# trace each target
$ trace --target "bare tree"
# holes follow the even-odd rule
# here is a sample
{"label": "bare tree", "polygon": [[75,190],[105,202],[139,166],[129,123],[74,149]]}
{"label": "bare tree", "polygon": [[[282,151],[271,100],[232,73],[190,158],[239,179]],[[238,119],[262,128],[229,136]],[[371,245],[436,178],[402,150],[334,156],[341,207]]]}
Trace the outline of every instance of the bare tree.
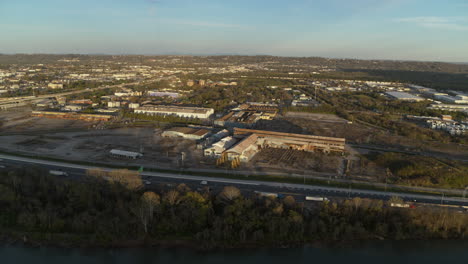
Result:
{"label": "bare tree", "polygon": [[98,168],[91,168],[86,170],[86,174],[87,176],[100,178],[103,177],[107,177],[107,174],[108,172],[102,169]]}
{"label": "bare tree", "polygon": [[121,184],[125,186],[130,189],[137,189],[144,185],[141,178],[137,171],[131,171],[126,169],[122,169],[109,171],[97,168],[93,168],[86,171],[87,176],[99,178],[103,178],[108,180],[111,182],[116,182]]}
{"label": "bare tree", "polygon": [[125,169],[122,169],[118,170],[114,170],[108,173],[109,180],[113,182],[117,182],[125,186],[130,189],[136,189],[141,188],[143,184],[140,176],[138,172],[136,171],[132,171]]}
{"label": "bare tree", "polygon": [[356,197],[351,200],[355,210],[356,210],[360,207],[362,203],[362,199],[360,197]]}
{"label": "bare tree", "polygon": [[177,186],[177,190],[182,193],[185,193],[190,191],[191,190],[186,184],[182,183]]}
{"label": "bare tree", "polygon": [[163,200],[169,204],[173,206],[174,205],[176,205],[179,201],[179,192],[175,190],[171,190],[164,195]]}
{"label": "bare tree", "polygon": [[154,208],[158,205],[160,204],[160,196],[157,194],[153,192],[146,192],[142,195],[141,199],[143,207],[147,210],[150,220],[152,220],[154,213]]}
{"label": "bare tree", "polygon": [[391,205],[392,204],[404,204],[404,203],[403,199],[397,196],[393,196],[389,199],[388,203]]}
{"label": "bare tree", "polygon": [[277,215],[281,215],[283,212],[284,211],[283,204],[279,204],[274,208],[273,209],[273,213]]}
{"label": "bare tree", "polygon": [[292,196],[287,196],[283,199],[283,203],[287,206],[290,207],[294,207],[296,202],[294,197]]}
{"label": "bare tree", "polygon": [[160,199],[159,195],[158,195],[153,192],[145,192],[141,197],[141,204],[137,209],[136,214],[138,217],[143,226],[145,233],[148,233],[148,228],[151,223],[153,219],[154,213],[154,209],[159,203],[160,205]]}
{"label": "bare tree", "polygon": [[241,193],[239,189],[233,186],[225,186],[222,191],[219,195],[220,198],[224,200],[231,201],[239,197],[240,197]]}

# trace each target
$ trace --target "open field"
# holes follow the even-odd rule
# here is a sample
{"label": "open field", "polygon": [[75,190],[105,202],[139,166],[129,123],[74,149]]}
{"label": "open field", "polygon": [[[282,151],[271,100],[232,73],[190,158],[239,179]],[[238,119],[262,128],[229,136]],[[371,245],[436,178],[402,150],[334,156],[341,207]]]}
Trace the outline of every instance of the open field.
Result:
{"label": "open field", "polygon": [[0,134],[13,134],[18,133],[27,134],[29,133],[34,134],[38,132],[50,132],[64,130],[81,130],[89,128],[98,123],[96,122],[85,122],[81,120],[52,119],[36,117],[31,117],[31,108],[27,107],[22,107],[0,112],[0,120],[2,124],[0,128]]}
{"label": "open field", "polygon": [[149,128],[123,128],[125,129],[101,130],[91,130],[79,132],[65,132],[51,133],[36,135],[9,135],[0,137],[1,146],[3,149],[22,152],[39,154],[43,156],[60,157],[65,157],[72,160],[77,160],[103,162],[112,162],[129,164],[133,163],[126,159],[119,159],[109,156],[109,150],[116,149],[138,152],[143,152],[145,156],[137,162],[162,166],[177,166],[180,159],[180,152],[186,152],[184,164],[187,166],[195,166],[200,158],[202,154],[201,150],[197,150],[194,142],[189,140],[171,139],[161,138],[160,131]]}

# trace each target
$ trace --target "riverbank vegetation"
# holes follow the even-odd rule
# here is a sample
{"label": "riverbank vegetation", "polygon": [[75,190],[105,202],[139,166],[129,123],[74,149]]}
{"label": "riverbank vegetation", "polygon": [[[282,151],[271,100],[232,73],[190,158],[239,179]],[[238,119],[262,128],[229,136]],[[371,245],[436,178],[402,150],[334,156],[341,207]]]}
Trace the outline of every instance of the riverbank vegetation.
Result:
{"label": "riverbank vegetation", "polygon": [[468,237],[468,215],[449,210],[392,208],[382,201],[355,198],[339,202],[311,203],[306,204],[295,201],[294,197],[274,198],[262,197],[244,193],[234,187],[227,187],[216,193],[206,188],[195,191],[183,184],[172,187],[154,186],[150,189],[145,188],[133,178],[130,185],[125,181],[120,180],[126,172],[119,171],[110,181],[95,171],[91,171],[85,180],[74,180],[52,177],[45,171],[37,168],[29,169],[25,168],[0,173],[0,236],[49,244],[73,246],[151,245],[164,243],[175,244],[181,242],[206,248],[220,247],[297,245],[315,242],[334,242],[383,239],[462,239]]}

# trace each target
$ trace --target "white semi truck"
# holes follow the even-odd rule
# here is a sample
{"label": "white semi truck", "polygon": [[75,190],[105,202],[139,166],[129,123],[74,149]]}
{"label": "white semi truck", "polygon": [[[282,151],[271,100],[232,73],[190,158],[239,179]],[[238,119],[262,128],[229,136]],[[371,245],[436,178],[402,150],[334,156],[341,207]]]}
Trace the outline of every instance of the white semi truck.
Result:
{"label": "white semi truck", "polygon": [[316,201],[320,202],[329,201],[329,199],[325,197],[318,197],[310,196],[306,196],[305,199],[307,201]]}

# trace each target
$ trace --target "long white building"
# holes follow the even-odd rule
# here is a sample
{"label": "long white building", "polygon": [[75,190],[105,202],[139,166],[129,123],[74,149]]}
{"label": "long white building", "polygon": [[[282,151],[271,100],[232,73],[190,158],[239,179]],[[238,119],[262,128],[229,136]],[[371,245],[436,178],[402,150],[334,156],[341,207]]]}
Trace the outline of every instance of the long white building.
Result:
{"label": "long white building", "polygon": [[222,153],[229,148],[234,145],[237,141],[238,140],[234,138],[229,136],[224,138],[223,138],[219,141],[215,143],[211,146],[205,149],[204,151],[204,155],[208,157],[217,158],[221,157]]}
{"label": "long white building", "polygon": [[136,113],[152,115],[176,115],[182,117],[188,117],[193,118],[206,119],[210,117],[214,113],[214,109],[210,108],[189,107],[169,106],[144,106],[135,109],[134,112]]}
{"label": "long white building", "polygon": [[390,92],[386,92],[387,95],[391,97],[399,100],[408,101],[421,101],[425,100],[425,99],[412,94],[407,93],[405,92],[394,91]]}

